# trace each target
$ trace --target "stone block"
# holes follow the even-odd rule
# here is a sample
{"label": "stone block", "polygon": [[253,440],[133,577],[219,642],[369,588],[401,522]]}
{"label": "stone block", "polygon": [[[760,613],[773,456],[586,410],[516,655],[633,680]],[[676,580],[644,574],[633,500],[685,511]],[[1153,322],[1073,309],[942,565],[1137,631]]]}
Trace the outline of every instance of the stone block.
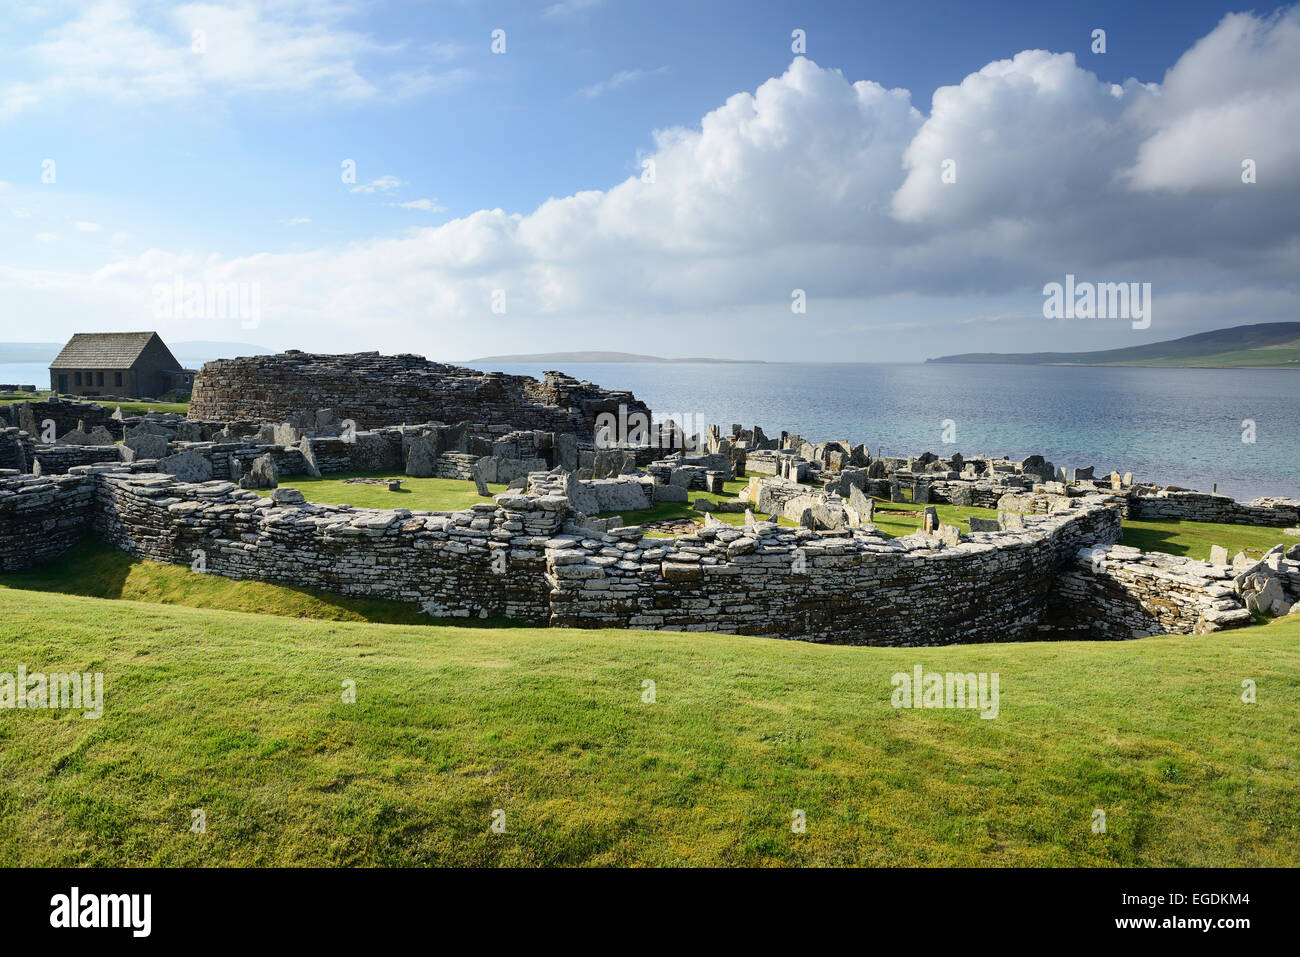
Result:
{"label": "stone block", "polygon": [[653,485],[653,501],[658,502],[679,502],[684,503],[689,500],[688,488],[678,485]]}
{"label": "stone block", "polygon": [[183,451],[178,453],[160,458],[158,464],[158,471],[172,475],[182,482],[205,482],[213,479],[213,466],[208,458],[193,451]]}
{"label": "stone block", "polygon": [[168,441],[166,436],[148,432],[141,432],[136,429],[131,429],[129,434],[124,441],[124,445],[133,452],[137,460],[162,458],[168,454]]}

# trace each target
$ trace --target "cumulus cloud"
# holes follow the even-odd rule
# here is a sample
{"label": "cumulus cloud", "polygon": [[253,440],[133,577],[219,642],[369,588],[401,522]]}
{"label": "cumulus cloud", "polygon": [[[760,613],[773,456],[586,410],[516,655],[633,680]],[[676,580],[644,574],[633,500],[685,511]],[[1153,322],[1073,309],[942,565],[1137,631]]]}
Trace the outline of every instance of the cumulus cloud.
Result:
{"label": "cumulus cloud", "polygon": [[[1294,155],[1300,133],[1252,106],[1257,95],[1285,105],[1300,92],[1300,75],[1282,64],[1300,62],[1300,32],[1295,11],[1269,19],[1234,15],[1184,55],[1159,84],[1098,78],[1069,55],[1030,50],[991,64],[935,94],[928,117],[913,105],[911,95],[797,58],[783,74],[730,98],[694,126],[661,130],[631,176],[611,188],[550,199],[527,215],[494,208],[390,237],[304,252],[219,258],[154,250],[107,266],[92,277],[97,302],[139,309],[153,283],[182,272],[188,280],[260,282],[265,330],[286,346],[326,336],[340,348],[405,348],[415,341],[444,356],[480,353],[482,335],[507,332],[522,349],[584,342],[609,346],[639,335],[680,333],[715,350],[785,357],[829,337],[950,319],[972,335],[1017,322],[962,322],[973,316],[1033,316],[1041,307],[1041,286],[1070,272],[1102,281],[1152,281],[1156,298],[1153,338],[1184,334],[1188,321],[1218,325],[1296,316],[1295,265],[1300,249],[1300,208],[1294,179],[1274,167]],[[1227,156],[1260,156],[1260,183],[1224,185],[1219,175]],[[1176,157],[1165,144],[1169,136],[1200,138],[1192,160]],[[1226,106],[1237,112],[1238,125],[1217,128],[1202,115]],[[353,190],[392,193],[402,181],[383,176]],[[806,291],[809,312],[793,318],[789,303],[794,289]],[[490,308],[497,292],[505,296],[504,315]],[[942,177],[946,160],[955,160],[955,180]],[[727,349],[738,337],[754,347]]]}
{"label": "cumulus cloud", "polygon": [[1133,110],[1146,135],[1133,166],[1125,173],[1135,189],[1187,192],[1193,190],[1235,190],[1240,186],[1243,160],[1255,160],[1259,184],[1294,185],[1300,182],[1300,84],[1296,81],[1300,59],[1300,9],[1296,8],[1265,18],[1233,13],[1182,57],[1163,79],[1158,100],[1149,98]]}

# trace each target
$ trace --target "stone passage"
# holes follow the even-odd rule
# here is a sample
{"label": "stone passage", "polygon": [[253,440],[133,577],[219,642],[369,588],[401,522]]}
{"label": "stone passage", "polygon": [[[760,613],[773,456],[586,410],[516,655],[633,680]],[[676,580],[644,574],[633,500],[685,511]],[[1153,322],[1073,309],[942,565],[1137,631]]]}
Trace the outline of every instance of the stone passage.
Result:
{"label": "stone passage", "polygon": [[196,419],[251,419],[280,422],[306,410],[329,408],[339,417],[354,420],[359,430],[410,423],[476,421],[560,433],[593,435],[596,417],[605,411],[617,414],[621,403],[629,413],[642,412],[649,418],[649,409],[629,392],[607,390],[556,372],[545,372],[543,381],[493,372],[487,373],[431,361],[416,355],[383,356],[376,352],[340,355],[311,354],[293,350],[277,355],[219,360],[205,364],[195,380],[189,414]]}

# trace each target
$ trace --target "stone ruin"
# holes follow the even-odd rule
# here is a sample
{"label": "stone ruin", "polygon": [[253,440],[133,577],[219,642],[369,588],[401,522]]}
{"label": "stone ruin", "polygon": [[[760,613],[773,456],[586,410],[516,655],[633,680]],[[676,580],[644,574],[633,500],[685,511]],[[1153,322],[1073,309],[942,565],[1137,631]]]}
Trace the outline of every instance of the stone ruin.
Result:
{"label": "stone ruin", "polygon": [[[1162,517],[1283,527],[1300,525],[1300,502],[1280,498],[1241,503],[1222,496],[1133,482],[1133,474],[1060,467],[1038,455],[1015,460],[989,455],[872,456],[866,445],[844,441],[812,442],[787,431],[772,438],[759,427],[708,428],[700,439],[682,436],[672,423],[656,424],[647,443],[617,446],[595,441],[594,418],[603,412],[646,409],[632,397],[548,372],[544,381],[480,373],[406,357],[360,356],[362,386],[348,405],[312,404],[337,397],[339,358],[292,354],[213,364],[208,397],[193,418],[171,415],[125,416],[92,403],[51,401],[2,407],[11,425],[0,428],[0,571],[15,571],[53,558],[90,531],[144,558],[189,564],[189,549],[206,547],[214,573],[420,602],[432,615],[507,615],[535,623],[720,631],[866,644],[904,644],[1209,632],[1300,609],[1300,546],[1230,560],[1220,548],[1204,563],[1118,546],[1120,517]],[[375,471],[474,481],[481,495],[489,482],[510,485],[511,492],[462,512],[432,513],[313,505],[283,483],[299,476]],[[694,499],[706,525],[670,539],[649,538],[622,515],[723,490],[726,482],[750,479],[735,500]],[[916,505],[922,528],[913,535],[888,540],[874,525],[876,498]],[[998,519],[971,518],[965,529],[940,523],[936,504],[995,508]],[[259,388],[288,369],[306,371],[288,398]],[[405,370],[386,397],[376,391],[390,360]],[[484,567],[499,551],[509,558],[504,576]],[[744,526],[723,524],[715,514],[748,512]],[[45,420],[55,422],[55,442],[42,442]],[[756,519],[755,514],[785,517],[795,528]]]}
{"label": "stone ruin", "polygon": [[217,360],[205,364],[196,377],[189,410],[193,418],[218,420],[249,419],[265,422],[283,422],[305,410],[330,409],[341,419],[352,419],[359,430],[426,422],[490,422],[515,429],[593,435],[598,415],[619,410],[620,406],[649,415],[649,409],[628,392],[607,390],[550,370],[541,382],[529,377],[479,371],[432,361],[416,355],[383,356],[376,352],[340,355],[313,354],[292,350],[276,355]]}

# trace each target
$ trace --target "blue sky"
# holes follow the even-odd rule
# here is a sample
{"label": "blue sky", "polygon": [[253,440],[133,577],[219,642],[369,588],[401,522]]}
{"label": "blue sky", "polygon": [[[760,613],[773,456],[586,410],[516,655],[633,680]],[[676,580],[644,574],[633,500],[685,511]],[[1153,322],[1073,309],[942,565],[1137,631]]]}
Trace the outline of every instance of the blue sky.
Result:
{"label": "blue sky", "polygon": [[[772,336],[789,359],[913,359],[940,352],[1120,346],[1241,322],[1295,319],[1295,220],[1296,80],[1279,72],[1300,29],[1293,9],[1222,22],[1234,8],[1212,3],[639,3],[610,1],[383,3],[217,0],[197,4],[18,2],[0,25],[0,290],[10,305],[0,339],[43,340],[99,329],[158,327],[167,338],[236,340],[325,351],[400,349],[454,359],[489,353],[577,348],[773,358]],[[1041,319],[1041,285],[1070,271],[1104,280],[1154,282],[1160,313],[1147,331],[1112,321],[1067,325]],[[256,284],[262,301],[257,323],[158,315],[155,289],[183,282]],[[956,206],[918,181],[934,139],[976,175]],[[941,116],[933,92],[1033,49],[1057,56],[1018,59],[986,89],[972,81]],[[1269,171],[1249,194],[1231,191],[1237,155],[1256,157]],[[1183,168],[1192,143],[1231,149],[1214,170]],[[1200,41],[1168,96],[1155,85]],[[648,157],[672,178],[637,185]],[[806,289],[808,312],[790,312],[792,289]],[[806,59],[792,51],[791,30],[806,31]],[[1091,52],[1093,29],[1106,30],[1106,53]],[[505,53],[491,52],[495,29],[505,30]],[[347,159],[356,161],[356,183],[340,177]],[[41,182],[45,161],[54,160],[55,182]],[[1189,230],[1222,238],[1191,244]],[[510,306],[489,307],[498,288]]]}

